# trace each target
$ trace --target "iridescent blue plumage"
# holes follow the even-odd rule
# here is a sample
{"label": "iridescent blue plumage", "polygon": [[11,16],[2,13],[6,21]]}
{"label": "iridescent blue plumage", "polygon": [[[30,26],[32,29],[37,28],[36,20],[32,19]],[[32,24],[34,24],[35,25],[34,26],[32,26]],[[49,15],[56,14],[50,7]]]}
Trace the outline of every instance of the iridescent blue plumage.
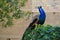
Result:
{"label": "iridescent blue plumage", "polygon": [[42,7],[41,5],[40,7],[38,7],[40,13],[39,18],[38,24],[42,24],[40,25],[44,24],[46,18],[46,14],[43,8]]}

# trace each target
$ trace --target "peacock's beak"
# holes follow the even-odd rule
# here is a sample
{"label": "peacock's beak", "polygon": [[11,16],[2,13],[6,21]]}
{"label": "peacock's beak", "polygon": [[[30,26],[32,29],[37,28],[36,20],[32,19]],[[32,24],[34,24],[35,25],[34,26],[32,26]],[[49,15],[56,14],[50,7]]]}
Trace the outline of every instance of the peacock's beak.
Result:
{"label": "peacock's beak", "polygon": [[43,7],[41,6],[37,6],[39,7],[34,7],[39,9]]}

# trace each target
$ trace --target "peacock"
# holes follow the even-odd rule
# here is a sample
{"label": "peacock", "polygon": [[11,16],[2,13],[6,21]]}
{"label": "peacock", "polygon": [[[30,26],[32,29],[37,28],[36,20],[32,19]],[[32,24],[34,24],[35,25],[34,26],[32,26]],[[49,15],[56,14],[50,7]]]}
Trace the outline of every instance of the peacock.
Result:
{"label": "peacock", "polygon": [[[29,34],[30,31],[34,29],[35,28],[35,24],[38,24],[43,25],[46,19],[46,14],[43,8],[42,7],[41,5],[39,8],[38,6],[39,13],[40,14],[35,16],[35,17],[26,30],[23,35],[22,40],[24,40],[25,35]],[[27,32],[28,30],[29,32]]]}

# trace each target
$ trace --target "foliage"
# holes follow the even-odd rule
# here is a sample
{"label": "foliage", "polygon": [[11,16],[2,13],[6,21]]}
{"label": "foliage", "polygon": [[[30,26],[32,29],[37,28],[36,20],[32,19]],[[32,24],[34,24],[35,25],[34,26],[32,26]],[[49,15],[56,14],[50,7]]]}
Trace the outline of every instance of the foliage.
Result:
{"label": "foliage", "polygon": [[25,34],[26,34],[24,38],[24,40],[60,40],[60,27],[59,26],[55,26],[47,25],[46,26],[42,25],[36,25],[36,27],[32,30],[28,31],[27,30]]}
{"label": "foliage", "polygon": [[13,24],[12,20],[13,22],[13,19],[18,19],[23,17],[24,16],[24,12],[21,10],[19,9],[24,6],[27,0],[21,0],[21,3],[20,0],[0,0],[0,22],[2,22],[2,26],[5,27],[11,26]]}
{"label": "foliage", "polygon": [[21,5],[22,7],[25,6],[25,2],[28,0],[22,0]]}

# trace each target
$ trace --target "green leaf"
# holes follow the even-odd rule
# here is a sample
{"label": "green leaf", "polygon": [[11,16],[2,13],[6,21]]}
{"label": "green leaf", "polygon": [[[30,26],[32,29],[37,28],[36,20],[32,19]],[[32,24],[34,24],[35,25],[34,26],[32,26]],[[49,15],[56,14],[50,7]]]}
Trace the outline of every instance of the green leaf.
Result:
{"label": "green leaf", "polygon": [[[0,22],[5,23],[1,25],[4,25],[4,27],[12,25],[12,22],[14,17],[16,19],[22,18],[24,16],[24,12],[23,12],[20,10],[20,7],[23,7],[25,4],[27,0],[21,0],[21,2],[19,2],[20,0],[0,0]],[[12,15],[11,15],[12,12]],[[22,4],[20,5],[20,4]],[[22,6],[21,5],[22,5]],[[8,20],[8,21],[7,20]],[[7,21],[7,22],[6,22]]]}

